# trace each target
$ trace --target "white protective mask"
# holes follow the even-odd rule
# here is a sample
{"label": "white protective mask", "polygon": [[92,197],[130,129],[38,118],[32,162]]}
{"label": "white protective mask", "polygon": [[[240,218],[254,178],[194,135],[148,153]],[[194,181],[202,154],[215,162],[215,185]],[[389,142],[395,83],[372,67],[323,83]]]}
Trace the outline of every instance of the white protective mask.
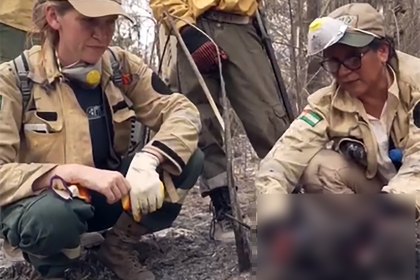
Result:
{"label": "white protective mask", "polygon": [[310,56],[315,55],[324,50],[330,46],[338,42],[344,35],[347,30],[348,26],[339,20],[327,17],[324,17],[315,19],[310,25],[308,35],[307,55]]}
{"label": "white protective mask", "polygon": [[[98,86],[101,82],[102,62],[100,59],[96,64],[93,65],[82,62],[77,62],[65,67],[60,67],[61,73],[68,79],[72,81],[76,81],[83,86],[90,88],[94,88]],[[59,61],[58,57],[56,54],[58,65],[61,65]]]}

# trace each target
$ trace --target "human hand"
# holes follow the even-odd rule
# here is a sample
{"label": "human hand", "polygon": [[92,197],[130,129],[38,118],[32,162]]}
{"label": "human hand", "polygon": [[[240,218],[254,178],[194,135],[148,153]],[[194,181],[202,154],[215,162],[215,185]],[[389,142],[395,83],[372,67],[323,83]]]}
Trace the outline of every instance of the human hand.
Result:
{"label": "human hand", "polygon": [[131,188],[128,182],[120,172],[115,171],[103,170],[86,166],[81,165],[77,165],[77,170],[75,170],[73,179],[71,183],[80,185],[85,188],[99,192],[107,198],[107,202],[110,204],[117,203],[115,202],[119,201],[128,194]]}
{"label": "human hand", "polygon": [[130,196],[131,210],[135,221],[139,222],[141,215],[153,212],[161,208],[163,204],[165,193],[163,184],[160,180],[159,175],[156,170],[160,163],[159,158],[149,153],[141,152],[135,155],[130,165],[126,178],[131,186]]}

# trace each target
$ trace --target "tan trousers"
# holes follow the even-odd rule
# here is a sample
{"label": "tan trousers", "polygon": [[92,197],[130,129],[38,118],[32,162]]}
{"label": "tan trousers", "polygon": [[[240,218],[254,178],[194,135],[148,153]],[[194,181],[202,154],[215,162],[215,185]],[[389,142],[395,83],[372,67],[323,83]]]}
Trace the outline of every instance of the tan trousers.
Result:
{"label": "tan trousers", "polygon": [[334,194],[374,194],[380,192],[385,183],[376,177],[372,179],[366,178],[364,169],[355,163],[347,159],[342,155],[332,150],[323,149],[319,152],[310,162],[301,178],[301,183],[306,193],[319,194],[319,193]]}

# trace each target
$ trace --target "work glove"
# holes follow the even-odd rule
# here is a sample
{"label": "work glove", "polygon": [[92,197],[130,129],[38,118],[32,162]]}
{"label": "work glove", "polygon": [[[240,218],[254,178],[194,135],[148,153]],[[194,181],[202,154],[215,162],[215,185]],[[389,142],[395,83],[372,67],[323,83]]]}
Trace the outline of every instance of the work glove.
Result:
{"label": "work glove", "polygon": [[190,53],[197,67],[201,73],[208,73],[215,69],[217,69],[218,65],[217,49],[219,49],[220,56],[222,62],[227,60],[228,58],[225,52],[208,39],[204,34],[192,27],[187,26],[181,31],[181,36],[184,41],[186,46]]}
{"label": "work glove", "polygon": [[165,192],[163,183],[162,183],[156,170],[160,163],[159,159],[154,155],[144,152],[139,152],[134,156],[127,173],[126,178],[130,184],[131,190],[129,195],[130,197],[131,210],[135,221],[139,222],[141,218],[141,215],[154,212],[162,207],[164,200]]}

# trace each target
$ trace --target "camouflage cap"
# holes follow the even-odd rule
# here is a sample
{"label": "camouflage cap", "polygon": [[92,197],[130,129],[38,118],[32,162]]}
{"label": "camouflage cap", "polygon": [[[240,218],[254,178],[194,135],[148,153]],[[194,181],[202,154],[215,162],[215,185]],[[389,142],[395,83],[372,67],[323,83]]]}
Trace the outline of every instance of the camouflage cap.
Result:
{"label": "camouflage cap", "polygon": [[375,38],[382,38],[386,36],[385,29],[384,16],[369,4],[365,3],[352,3],[340,7],[329,14],[328,17],[340,20],[349,27],[343,37],[338,41],[340,43],[355,47],[363,47],[367,45]]}
{"label": "camouflage cap", "polygon": [[89,17],[100,17],[114,15],[120,15],[128,19],[132,22],[134,21],[124,10],[122,6],[122,0],[67,0],[78,12],[84,16]]}

